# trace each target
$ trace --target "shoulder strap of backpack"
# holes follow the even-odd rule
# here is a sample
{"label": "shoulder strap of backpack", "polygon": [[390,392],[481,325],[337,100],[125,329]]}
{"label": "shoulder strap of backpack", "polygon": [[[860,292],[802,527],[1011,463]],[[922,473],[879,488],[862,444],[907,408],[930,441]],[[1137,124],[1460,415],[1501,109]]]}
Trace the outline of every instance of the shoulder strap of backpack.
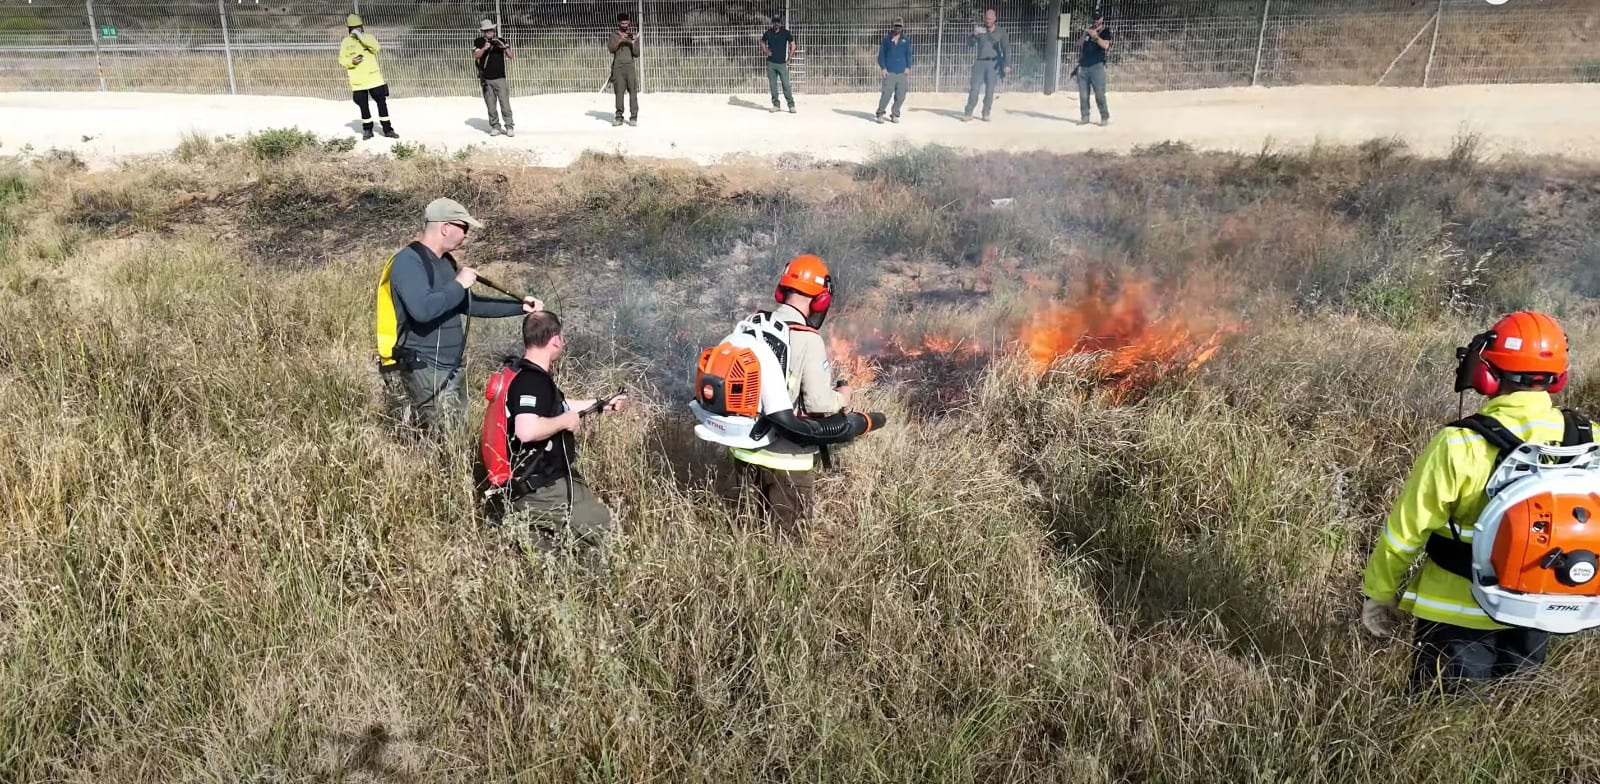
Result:
{"label": "shoulder strap of backpack", "polygon": [[[432,265],[427,262],[427,257],[432,253],[418,241],[414,241],[408,244],[409,248],[416,252],[423,268],[428,281],[430,290],[434,284],[434,271]],[[453,261],[446,253],[446,259]]]}
{"label": "shoulder strap of backpack", "polygon": [[1593,424],[1587,416],[1570,409],[1562,409],[1564,424],[1563,446],[1572,446],[1594,442]]}
{"label": "shoulder strap of backpack", "polygon": [[[1523,441],[1492,417],[1480,413],[1452,422],[1449,426],[1462,428],[1480,435],[1500,453],[1500,457],[1522,445]],[[1499,456],[1496,461],[1498,465]]]}

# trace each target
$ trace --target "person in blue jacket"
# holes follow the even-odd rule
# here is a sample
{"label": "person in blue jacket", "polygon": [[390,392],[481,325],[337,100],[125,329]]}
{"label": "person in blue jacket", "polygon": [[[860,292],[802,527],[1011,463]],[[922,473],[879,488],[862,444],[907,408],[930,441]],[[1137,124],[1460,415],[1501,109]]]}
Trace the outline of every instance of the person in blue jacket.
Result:
{"label": "person in blue jacket", "polygon": [[882,85],[880,99],[875,116],[877,122],[882,123],[892,95],[894,100],[890,121],[898,124],[902,107],[909,89],[909,77],[911,73],[913,54],[913,44],[904,31],[904,19],[898,17],[894,20],[892,30],[881,40],[877,61],[882,77]]}

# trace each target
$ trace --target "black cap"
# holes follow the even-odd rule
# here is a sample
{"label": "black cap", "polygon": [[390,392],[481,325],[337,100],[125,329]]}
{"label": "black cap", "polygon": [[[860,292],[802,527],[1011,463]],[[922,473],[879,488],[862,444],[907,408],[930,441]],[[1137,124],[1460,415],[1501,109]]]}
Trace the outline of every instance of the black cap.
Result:
{"label": "black cap", "polygon": [[775,15],[771,17],[771,23],[777,24],[782,22],[782,17],[779,15]]}
{"label": "black cap", "polygon": [[893,27],[904,27],[903,17],[896,17],[893,22]]}

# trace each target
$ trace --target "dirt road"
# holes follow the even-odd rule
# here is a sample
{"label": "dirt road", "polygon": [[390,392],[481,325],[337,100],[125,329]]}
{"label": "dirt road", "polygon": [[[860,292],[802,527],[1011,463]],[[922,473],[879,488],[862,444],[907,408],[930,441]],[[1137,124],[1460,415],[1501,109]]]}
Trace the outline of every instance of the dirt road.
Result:
{"label": "dirt road", "polygon": [[[1418,153],[1446,154],[1459,133],[1478,133],[1483,154],[1526,153],[1600,159],[1600,84],[1471,86],[1428,89],[1337,87],[1240,88],[1152,93],[1111,93],[1112,125],[1077,125],[1077,94],[1001,93],[991,122],[960,122],[964,94],[911,94],[900,125],[872,123],[876,94],[799,96],[799,114],[769,113],[766,95],[648,94],[641,96],[641,126],[613,127],[611,94],[526,96],[514,99],[517,137],[488,137],[482,101],[478,98],[396,98],[389,105],[401,140],[446,152],[477,144],[541,165],[565,166],[585,149],[710,163],[728,156],[804,154],[823,159],[858,161],[897,143],[938,143],[964,149],[1128,150],[1135,146],[1176,139],[1206,149],[1256,151],[1269,140],[1277,147],[1297,147],[1315,142],[1355,143],[1374,137],[1402,136]],[[237,136],[272,127],[298,126],[323,136],[358,135],[357,108],[352,102],[303,98],[120,93],[0,93],[0,155],[57,148],[72,150],[92,165],[103,166],[128,156],[170,151],[188,131]],[[395,142],[380,138],[359,143],[357,151],[385,151]]]}

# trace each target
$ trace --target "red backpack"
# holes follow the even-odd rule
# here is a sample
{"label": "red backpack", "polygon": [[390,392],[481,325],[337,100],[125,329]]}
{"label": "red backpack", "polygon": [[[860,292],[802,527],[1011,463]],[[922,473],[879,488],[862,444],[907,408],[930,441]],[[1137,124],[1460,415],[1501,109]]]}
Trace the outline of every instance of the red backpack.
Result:
{"label": "red backpack", "polygon": [[512,475],[509,453],[509,412],[507,401],[509,388],[518,371],[518,367],[504,367],[496,372],[489,378],[485,391],[485,398],[489,403],[485,410],[481,432],[479,449],[483,474],[480,478],[480,490],[485,497],[502,492],[508,484]]}

